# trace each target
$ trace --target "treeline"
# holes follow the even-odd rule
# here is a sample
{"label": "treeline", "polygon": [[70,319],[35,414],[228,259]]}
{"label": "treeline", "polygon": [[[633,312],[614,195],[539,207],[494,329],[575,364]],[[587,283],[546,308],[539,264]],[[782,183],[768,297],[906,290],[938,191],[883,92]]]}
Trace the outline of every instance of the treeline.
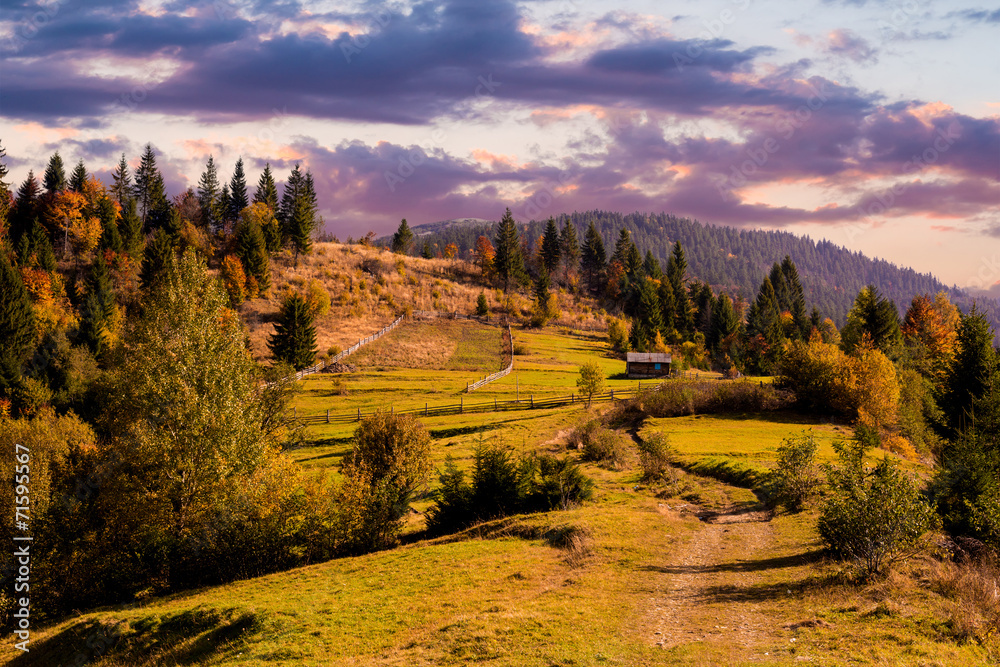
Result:
{"label": "treeline", "polygon": [[[569,219],[581,234],[592,221],[606,248],[614,245],[623,228],[628,230],[642,257],[649,251],[663,266],[668,262],[677,241],[684,246],[691,277],[708,284],[717,292],[723,291],[750,302],[756,293],[762,276],[777,258],[789,256],[798,268],[805,296],[810,304],[842,327],[856,294],[867,285],[874,284],[890,299],[903,306],[916,294],[946,292],[954,303],[966,311],[971,307],[971,297],[946,286],[931,275],[900,267],[881,259],[872,259],[825,240],[818,241],[781,231],[745,230],[723,226],[705,225],[697,221],[666,214],[620,213],[596,210],[556,216],[555,221],[560,227]],[[426,243],[429,253],[439,252],[454,243],[462,257],[471,258],[478,236],[492,237],[493,225],[452,225],[440,228],[430,224],[430,233],[419,233],[416,251],[421,252]],[[541,220],[517,225],[531,248],[543,234],[547,221]],[[1000,329],[1000,307],[991,299],[979,299],[980,306],[996,329]]]}

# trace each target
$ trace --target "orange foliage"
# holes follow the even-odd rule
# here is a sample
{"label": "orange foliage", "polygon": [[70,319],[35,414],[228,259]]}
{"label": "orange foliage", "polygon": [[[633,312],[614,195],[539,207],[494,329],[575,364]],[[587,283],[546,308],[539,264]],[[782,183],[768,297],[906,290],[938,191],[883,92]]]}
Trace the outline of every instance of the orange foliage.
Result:
{"label": "orange foliage", "polygon": [[231,306],[236,307],[245,301],[247,296],[246,289],[247,279],[241,262],[235,255],[227,255],[223,260],[221,266],[221,273],[225,287],[230,297]]}
{"label": "orange foliage", "polygon": [[479,267],[484,278],[489,279],[493,278],[494,268],[494,260],[496,252],[490,240],[485,236],[481,235],[477,240],[474,251],[476,258],[475,262]]}
{"label": "orange foliage", "polygon": [[444,257],[447,259],[451,259],[455,257],[457,253],[458,249],[456,243],[449,243],[444,250]]}
{"label": "orange foliage", "polygon": [[928,359],[930,372],[940,380],[944,378],[957,350],[959,314],[957,308],[949,302],[945,293],[938,293],[934,300],[925,294],[914,298],[904,318],[902,332],[905,340],[913,347],[917,348],[918,355]]}

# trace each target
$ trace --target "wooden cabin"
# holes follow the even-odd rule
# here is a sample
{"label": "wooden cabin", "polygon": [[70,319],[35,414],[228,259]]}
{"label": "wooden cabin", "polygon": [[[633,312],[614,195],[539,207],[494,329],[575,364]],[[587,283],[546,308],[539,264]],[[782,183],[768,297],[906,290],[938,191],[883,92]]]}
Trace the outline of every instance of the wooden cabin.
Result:
{"label": "wooden cabin", "polygon": [[628,352],[626,360],[626,373],[628,378],[644,378],[665,377],[669,375],[672,361],[671,353],[648,353]]}

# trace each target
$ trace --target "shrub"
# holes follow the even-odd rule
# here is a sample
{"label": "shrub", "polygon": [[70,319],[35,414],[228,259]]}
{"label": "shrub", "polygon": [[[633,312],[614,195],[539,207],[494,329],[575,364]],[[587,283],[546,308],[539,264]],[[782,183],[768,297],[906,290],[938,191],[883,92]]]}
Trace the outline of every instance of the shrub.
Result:
{"label": "shrub", "polygon": [[477,298],[477,302],[475,314],[480,317],[487,317],[489,314],[489,308],[486,296],[484,292],[481,292]]}
{"label": "shrub", "polygon": [[772,411],[790,408],[794,401],[794,395],[787,391],[778,389],[770,384],[761,385],[750,382],[736,382],[713,380],[670,380],[661,384],[655,389],[623,402],[616,409],[624,414],[634,413],[641,416],[664,417],[682,416],[698,413],[739,413]]}
{"label": "shrub", "polygon": [[630,347],[629,342],[629,327],[627,321],[609,316],[606,320],[608,331],[609,344],[614,352],[623,354],[629,351]]}
{"label": "shrub", "polygon": [[513,354],[517,356],[525,356],[530,354],[530,351],[528,347],[522,343],[515,342],[513,345]]}
{"label": "shrub", "polygon": [[583,458],[606,466],[613,469],[621,469],[626,465],[628,458],[628,447],[623,435],[618,432],[607,429],[596,420],[592,420],[580,428],[574,430],[570,437],[570,443],[577,443],[577,448],[581,449]]}
{"label": "shrub", "polygon": [[937,524],[937,516],[921,496],[909,477],[888,457],[882,458],[872,470],[865,469],[863,462],[866,446],[856,441],[835,444],[840,461],[839,467],[829,467],[827,473],[831,493],[823,506],[818,523],[819,532],[830,551],[842,559],[852,561],[866,578],[880,574],[889,567],[910,557],[916,552],[922,536]]}
{"label": "shrub", "polygon": [[643,471],[643,481],[649,481],[660,480],[673,470],[674,451],[670,444],[668,435],[662,433],[653,433],[639,441],[639,452],[640,466]]}
{"label": "shrub", "polygon": [[579,370],[580,376],[577,381],[577,386],[581,393],[587,395],[588,399],[588,408],[590,407],[593,395],[602,393],[604,386],[604,373],[599,364],[595,361],[589,361],[580,366]]}
{"label": "shrub", "polygon": [[798,512],[815,493],[820,483],[818,472],[815,463],[815,455],[817,444],[811,431],[800,436],[787,438],[777,450],[777,465],[767,475],[764,480],[764,489],[772,501],[791,511]]}
{"label": "shrub", "polygon": [[362,272],[367,273],[376,278],[380,277],[385,271],[385,267],[383,263],[379,258],[369,257],[364,259],[360,262],[359,267]]}
{"label": "shrub", "polygon": [[547,456],[529,456],[517,458],[499,442],[485,443],[481,441],[476,450],[471,483],[465,481],[465,473],[458,469],[451,457],[446,458],[444,470],[439,476],[441,486],[434,494],[434,505],[427,511],[427,529],[432,533],[441,533],[463,528],[479,521],[488,520],[524,511],[546,511],[570,506],[588,499],[592,496],[593,484],[570,459]]}

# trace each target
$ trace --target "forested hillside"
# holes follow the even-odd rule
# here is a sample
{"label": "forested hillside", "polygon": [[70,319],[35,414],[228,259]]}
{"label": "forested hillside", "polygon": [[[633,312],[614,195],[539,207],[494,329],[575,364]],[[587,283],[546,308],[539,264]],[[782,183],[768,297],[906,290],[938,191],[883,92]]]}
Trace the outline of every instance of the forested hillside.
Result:
{"label": "forested hillside", "polygon": [[[886,297],[893,300],[902,313],[914,295],[946,291],[952,301],[966,312],[973,301],[963,290],[950,288],[934,277],[844,248],[826,240],[817,241],[782,231],[745,230],[730,227],[709,225],[668,214],[619,213],[595,210],[561,215],[556,219],[560,227],[567,218],[573,221],[580,238],[592,219],[606,246],[613,247],[622,227],[628,228],[641,254],[650,251],[665,265],[674,243],[679,240],[684,247],[690,278],[707,282],[716,291],[726,291],[752,301],[764,277],[774,263],[789,255],[798,269],[809,308],[815,307],[842,327],[856,295],[866,285],[875,284]],[[470,223],[450,225],[438,223],[413,227],[417,236],[416,251],[420,251],[425,242],[433,253],[454,242],[464,256],[470,256],[480,234],[493,238],[493,225]],[[544,231],[545,221],[533,221],[519,226],[533,248]],[[1000,324],[1000,308],[995,300],[978,297],[977,301],[988,314],[995,328]]]}

